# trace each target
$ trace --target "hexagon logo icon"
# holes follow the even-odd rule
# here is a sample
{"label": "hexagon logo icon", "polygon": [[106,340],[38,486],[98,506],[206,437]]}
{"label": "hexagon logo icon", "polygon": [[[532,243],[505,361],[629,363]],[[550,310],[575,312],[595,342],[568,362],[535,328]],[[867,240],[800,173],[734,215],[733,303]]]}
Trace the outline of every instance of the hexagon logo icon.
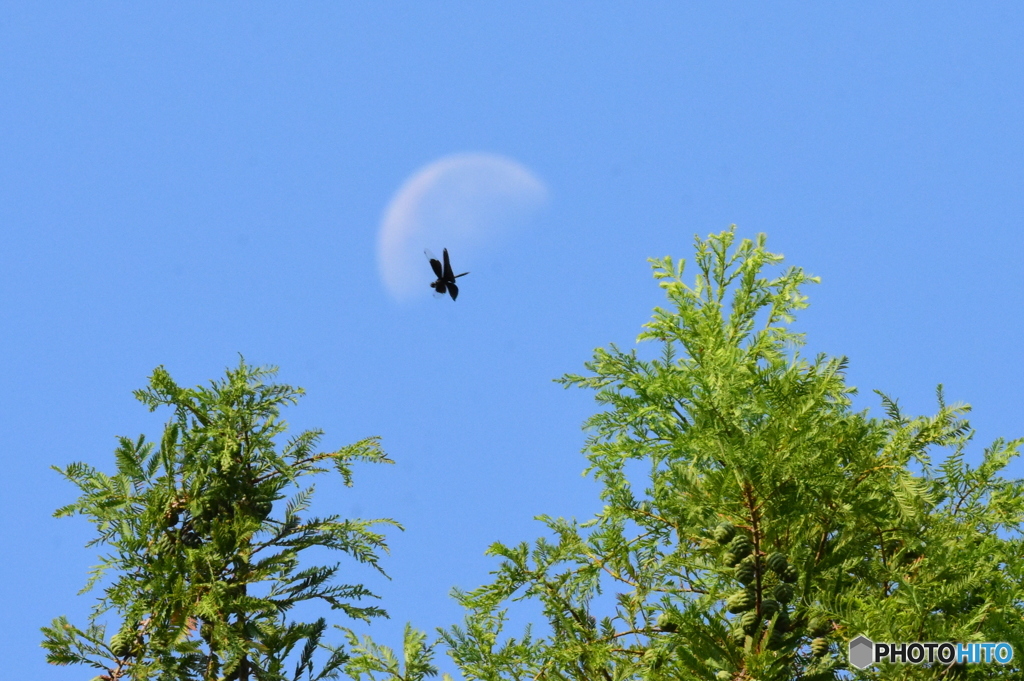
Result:
{"label": "hexagon logo icon", "polygon": [[864,669],[873,663],[873,651],[874,645],[872,641],[865,636],[861,635],[849,642],[849,658],[850,664],[859,669]]}

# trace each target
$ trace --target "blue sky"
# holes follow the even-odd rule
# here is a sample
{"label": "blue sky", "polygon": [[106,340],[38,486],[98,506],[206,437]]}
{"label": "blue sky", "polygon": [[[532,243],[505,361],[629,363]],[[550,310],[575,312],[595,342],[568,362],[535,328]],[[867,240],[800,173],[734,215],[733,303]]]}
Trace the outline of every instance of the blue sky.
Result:
{"label": "blue sky", "polygon": [[[550,379],[579,370],[594,348],[612,342],[629,347],[660,297],[645,259],[654,256],[690,257],[693,238],[737,224],[741,237],[767,232],[770,248],[822,278],[798,324],[812,351],[847,356],[862,407],[875,406],[874,388],[892,394],[912,412],[931,412],[936,384],[945,383],[949,400],[972,402],[979,449],[997,436],[1020,436],[1024,373],[1019,357],[1024,149],[1024,11],[1019,5],[922,3],[729,5],[515,3],[103,3],[0,2],[0,439],[4,474],[0,482],[0,656],[36,680],[79,678],[82,671],[45,666],[37,629],[61,613],[83,622],[93,596],[75,596],[96,559],[87,522],[49,517],[76,493],[48,467],[80,460],[111,471],[115,435],[157,435],[168,414],[150,414],[130,396],[158,364],[187,386],[218,377],[238,359],[281,366],[280,380],[307,388],[307,398],[285,415],[296,429],[323,427],[325,448],[380,434],[396,466],[359,470],[354,490],[326,481],[319,489],[323,507],[369,517],[390,516],[406,524],[385,564],[394,581],[377,585],[393,620],[373,626],[379,641],[394,645],[405,620],[425,629],[459,621],[449,588],[479,586],[495,564],[481,554],[490,542],[534,539],[537,514],[587,517],[597,508],[596,487],[583,477],[581,421],[596,408],[589,394],[561,389]],[[547,189],[547,202],[529,223],[455,263],[470,272],[458,300],[394,301],[380,280],[376,257],[378,227],[395,192],[424,165],[457,153],[497,154],[523,164]]]}

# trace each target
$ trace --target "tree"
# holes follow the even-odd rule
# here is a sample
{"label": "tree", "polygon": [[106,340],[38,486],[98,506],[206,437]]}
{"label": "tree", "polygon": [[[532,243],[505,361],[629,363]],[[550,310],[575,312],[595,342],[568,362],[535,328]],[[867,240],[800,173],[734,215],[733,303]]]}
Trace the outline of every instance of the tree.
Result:
{"label": "tree", "polygon": [[[651,262],[671,307],[657,309],[638,340],[659,345],[649,359],[613,346],[596,351],[585,375],[566,375],[562,384],[592,389],[604,410],[588,419],[587,470],[602,486],[603,511],[585,522],[540,516],[552,536],[514,546],[495,543],[488,552],[502,559],[493,582],[470,592],[454,592],[467,611],[465,623],[439,632],[467,679],[620,680],[635,679],[800,680],[852,678],[1021,678],[1021,660],[1006,666],[955,667],[903,665],[857,673],[846,665],[846,642],[861,633],[877,641],[1006,641],[1024,653],[1024,566],[1021,537],[1024,502],[1021,480],[1003,480],[999,473],[1017,453],[1022,440],[994,442],[974,469],[963,461],[972,436],[963,405],[946,405],[940,388],[935,416],[909,418],[883,394],[884,419],[851,409],[852,388],[844,382],[845,358],[801,357],[802,337],[789,327],[806,303],[801,287],[818,280],[793,267],[769,279],[765,270],[783,259],[766,250],[764,235],[735,244],[734,228],[696,243],[696,278],[692,287],[683,282],[684,263],[667,258]],[[511,601],[536,600],[543,607],[543,633],[503,634]],[[930,454],[938,447],[948,450],[943,462],[933,467]]]}
{"label": "tree", "polygon": [[[153,371],[148,387],[134,395],[152,411],[165,406],[174,410],[157,447],[146,439],[121,437],[115,453],[117,472],[112,477],[80,462],[57,470],[82,491],[78,500],[56,511],[56,516],[84,515],[96,525],[98,535],[89,545],[108,545],[111,550],[92,574],[85,591],[110,576],[86,628],[78,628],[62,617],[43,629],[48,661],[54,664],[84,664],[103,671],[100,679],[254,679],[267,680],[336,678],[349,655],[323,641],[326,619],[307,622],[291,620],[288,611],[301,602],[322,602],[354,619],[365,620],[387,615],[382,608],[360,603],[375,596],[361,584],[334,584],[340,564],[302,567],[299,555],[314,547],[338,551],[384,574],[377,557],[388,548],[378,526],[398,526],[392,519],[361,520],[308,516],[314,486],[299,486],[300,478],[326,472],[331,465],[351,487],[353,462],[391,463],[374,437],[329,452],[317,452],[320,430],[301,432],[279,448],[276,440],[288,427],[279,417],[280,407],[297,402],[303,390],[265,382],[277,369],[249,367],[243,360],[221,380],[192,389],[181,389],[162,366]],[[109,639],[99,618],[115,614],[121,625]]]}

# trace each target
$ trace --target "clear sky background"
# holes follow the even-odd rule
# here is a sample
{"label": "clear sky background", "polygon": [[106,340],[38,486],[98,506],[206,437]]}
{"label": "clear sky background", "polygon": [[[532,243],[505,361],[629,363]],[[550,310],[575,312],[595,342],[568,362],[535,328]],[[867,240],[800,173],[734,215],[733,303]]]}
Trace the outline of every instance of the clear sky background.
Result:
{"label": "clear sky background", "polygon": [[[589,517],[598,507],[595,484],[583,478],[581,422],[596,408],[589,393],[564,390],[551,379],[580,369],[594,348],[613,342],[629,348],[661,297],[645,259],[655,256],[691,257],[693,238],[737,224],[740,237],[767,232],[770,248],[822,278],[797,326],[808,334],[808,351],[848,356],[861,407],[877,408],[874,388],[898,397],[909,412],[932,412],[936,383],[945,383],[949,400],[973,403],[979,453],[994,437],[1023,435],[1021,342],[1024,146],[1024,7],[1018,4],[773,3],[771,9],[720,3],[700,9],[675,3],[269,3],[53,3],[0,1],[0,547],[0,655],[13,673],[40,680],[81,678],[85,670],[45,666],[38,628],[62,613],[83,623],[94,596],[76,596],[96,558],[87,521],[50,517],[77,492],[48,467],[81,460],[112,472],[115,435],[158,435],[169,413],[149,414],[131,395],[161,363],[185,386],[216,379],[239,359],[281,366],[280,381],[307,388],[307,397],[285,415],[294,428],[324,428],[326,449],[378,434],[396,466],[359,469],[351,491],[332,481],[320,485],[321,508],[367,517],[392,516],[408,528],[391,536],[390,583],[352,565],[345,579],[374,583],[393,619],[371,629],[381,642],[396,646],[404,621],[429,630],[462,619],[448,590],[482,584],[497,563],[481,555],[490,542],[531,540],[541,533],[535,514]],[[516,228],[452,255],[457,271],[468,270],[458,302],[431,299],[427,261],[416,261],[424,295],[401,301],[384,286],[378,264],[378,234],[386,209],[404,183],[437,159],[460,153],[496,154],[522,165],[544,187],[547,202]],[[448,247],[428,232],[416,249]]]}

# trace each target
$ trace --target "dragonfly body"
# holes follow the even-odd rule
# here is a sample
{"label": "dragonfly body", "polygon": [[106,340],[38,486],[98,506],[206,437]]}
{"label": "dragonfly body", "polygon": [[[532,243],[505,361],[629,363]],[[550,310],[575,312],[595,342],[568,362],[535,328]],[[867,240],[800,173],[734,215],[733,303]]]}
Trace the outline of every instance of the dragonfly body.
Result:
{"label": "dragonfly body", "polygon": [[433,271],[437,279],[429,285],[434,289],[436,295],[440,296],[447,292],[451,296],[452,300],[456,300],[459,292],[456,279],[470,273],[465,272],[455,276],[451,267],[447,248],[443,249],[443,263],[437,259],[429,249],[425,249],[425,254],[429,261]]}

